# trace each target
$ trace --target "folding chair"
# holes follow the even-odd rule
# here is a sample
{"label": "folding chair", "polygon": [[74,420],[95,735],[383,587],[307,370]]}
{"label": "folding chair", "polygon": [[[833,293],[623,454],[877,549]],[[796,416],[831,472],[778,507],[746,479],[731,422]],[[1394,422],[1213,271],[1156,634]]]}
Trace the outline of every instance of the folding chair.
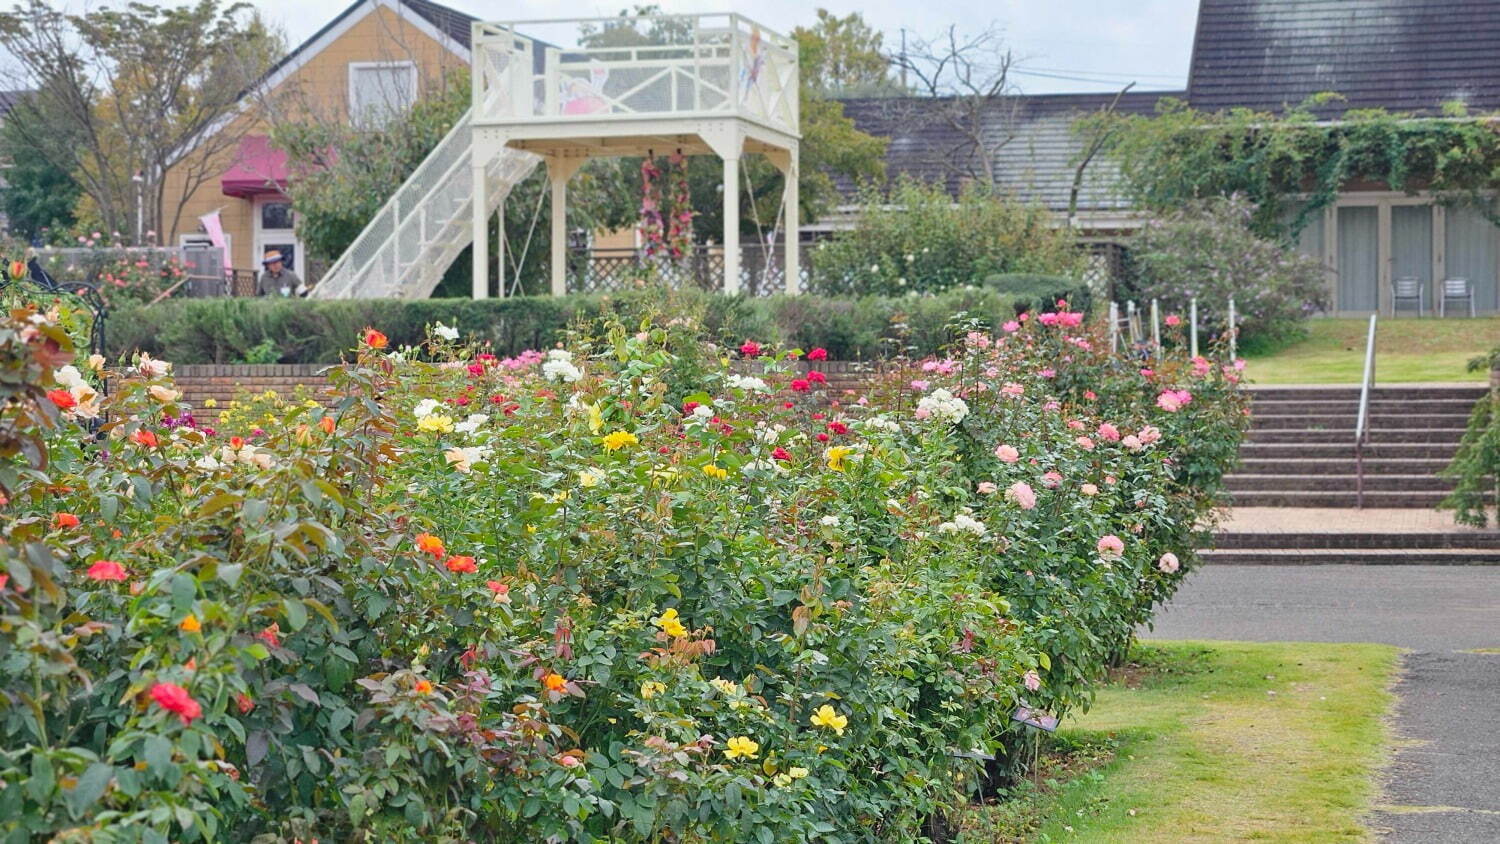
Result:
{"label": "folding chair", "polygon": [[1467,300],[1469,315],[1472,319],[1475,315],[1474,291],[1467,278],[1448,278],[1443,281],[1439,306],[1440,317],[1446,316],[1446,305],[1449,300]]}
{"label": "folding chair", "polygon": [[1412,276],[1395,278],[1392,283],[1392,298],[1393,316],[1397,315],[1403,303],[1415,304],[1419,317],[1424,316],[1424,307],[1425,287],[1419,278]]}

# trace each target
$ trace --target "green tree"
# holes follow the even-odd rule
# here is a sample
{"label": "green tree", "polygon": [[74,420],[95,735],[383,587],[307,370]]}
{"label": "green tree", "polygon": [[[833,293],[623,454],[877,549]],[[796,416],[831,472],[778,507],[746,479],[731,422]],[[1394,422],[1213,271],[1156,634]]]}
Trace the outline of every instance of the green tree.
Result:
{"label": "green tree", "polygon": [[[38,92],[27,96],[13,107],[0,128],[0,158],[9,164],[5,172],[6,187],[0,193],[0,201],[12,232],[30,240],[45,237],[48,232],[65,230],[74,224],[74,207],[82,193],[71,173],[58,165],[45,149],[30,142],[26,123],[36,121],[49,122],[44,92]],[[60,145],[72,145],[78,143],[77,137],[65,136],[57,139]]]}
{"label": "green tree", "polygon": [[[11,56],[10,73],[14,87],[47,90],[47,108],[32,112],[32,119],[14,122],[15,137],[31,146],[56,169],[70,173],[105,229],[129,233],[136,228],[175,231],[186,200],[198,187],[220,176],[223,155],[241,139],[232,126],[219,128],[240,106],[244,92],[282,52],[282,44],[248,4],[206,0],[169,8],[134,2],[69,14],[42,0],[30,0],[0,15],[0,47]],[[170,203],[164,188],[168,171],[178,177],[184,189]],[[138,195],[143,198],[141,220],[136,213]]]}
{"label": "green tree", "polygon": [[806,89],[823,97],[859,97],[896,95],[902,93],[898,84],[892,76],[890,62],[882,52],[883,35],[867,23],[858,11],[839,17],[820,7],[816,12],[818,22],[811,27],[797,27],[791,32],[799,47],[800,71]]}

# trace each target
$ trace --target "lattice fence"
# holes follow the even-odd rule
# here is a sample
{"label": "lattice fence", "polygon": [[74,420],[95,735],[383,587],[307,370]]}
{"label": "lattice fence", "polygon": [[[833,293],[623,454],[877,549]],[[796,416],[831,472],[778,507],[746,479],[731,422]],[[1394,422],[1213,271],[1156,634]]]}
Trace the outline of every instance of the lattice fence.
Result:
{"label": "lattice fence", "polygon": [[[579,249],[571,251],[569,257],[569,291],[582,293],[609,292],[629,289],[649,281],[662,282],[674,287],[694,287],[707,290],[723,289],[724,259],[722,248],[714,246],[698,246],[680,261],[646,258],[636,249]],[[769,248],[756,244],[742,245],[740,278],[741,288],[747,295],[766,296],[785,292],[784,250],[781,245]],[[801,266],[804,289],[807,280],[808,254],[804,246]]]}

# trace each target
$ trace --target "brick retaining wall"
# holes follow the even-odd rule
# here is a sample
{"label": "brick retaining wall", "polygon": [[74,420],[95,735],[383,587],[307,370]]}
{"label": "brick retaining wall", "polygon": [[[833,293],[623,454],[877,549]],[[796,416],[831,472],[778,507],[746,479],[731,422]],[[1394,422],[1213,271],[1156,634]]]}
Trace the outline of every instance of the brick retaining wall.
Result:
{"label": "brick retaining wall", "polygon": [[[300,387],[314,393],[327,386],[327,380],[321,373],[330,365],[320,364],[284,364],[264,365],[242,364],[208,364],[204,365],[179,365],[174,368],[175,379],[187,402],[201,409],[205,400],[211,398],[222,406],[242,391],[257,393],[271,390],[289,397]],[[852,361],[826,361],[811,363],[803,361],[792,366],[800,370],[816,369],[826,374],[828,382],[822,391],[828,395],[837,396],[862,389],[871,375],[878,370],[878,364]]]}

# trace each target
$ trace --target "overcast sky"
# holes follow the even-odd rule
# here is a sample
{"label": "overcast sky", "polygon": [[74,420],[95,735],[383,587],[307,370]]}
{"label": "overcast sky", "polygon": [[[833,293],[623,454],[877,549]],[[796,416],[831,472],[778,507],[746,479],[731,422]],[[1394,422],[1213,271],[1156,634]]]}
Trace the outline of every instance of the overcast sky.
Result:
{"label": "overcast sky", "polygon": [[[1179,89],[1185,86],[1196,15],[1197,0],[896,0],[823,0],[659,0],[665,10],[677,12],[740,12],[781,33],[814,21],[819,5],[839,14],[857,10],[886,36],[889,48],[899,44],[900,30],[928,37],[941,33],[951,22],[975,31],[993,22],[1001,26],[1020,64],[1017,82],[1026,93],[1115,90],[1134,80],[1138,89]],[[443,0],[446,5],[487,20],[504,20],[612,15],[634,2],[587,0]],[[300,43],[348,5],[351,0],[252,0],[268,18],[283,27],[292,44]]]}

